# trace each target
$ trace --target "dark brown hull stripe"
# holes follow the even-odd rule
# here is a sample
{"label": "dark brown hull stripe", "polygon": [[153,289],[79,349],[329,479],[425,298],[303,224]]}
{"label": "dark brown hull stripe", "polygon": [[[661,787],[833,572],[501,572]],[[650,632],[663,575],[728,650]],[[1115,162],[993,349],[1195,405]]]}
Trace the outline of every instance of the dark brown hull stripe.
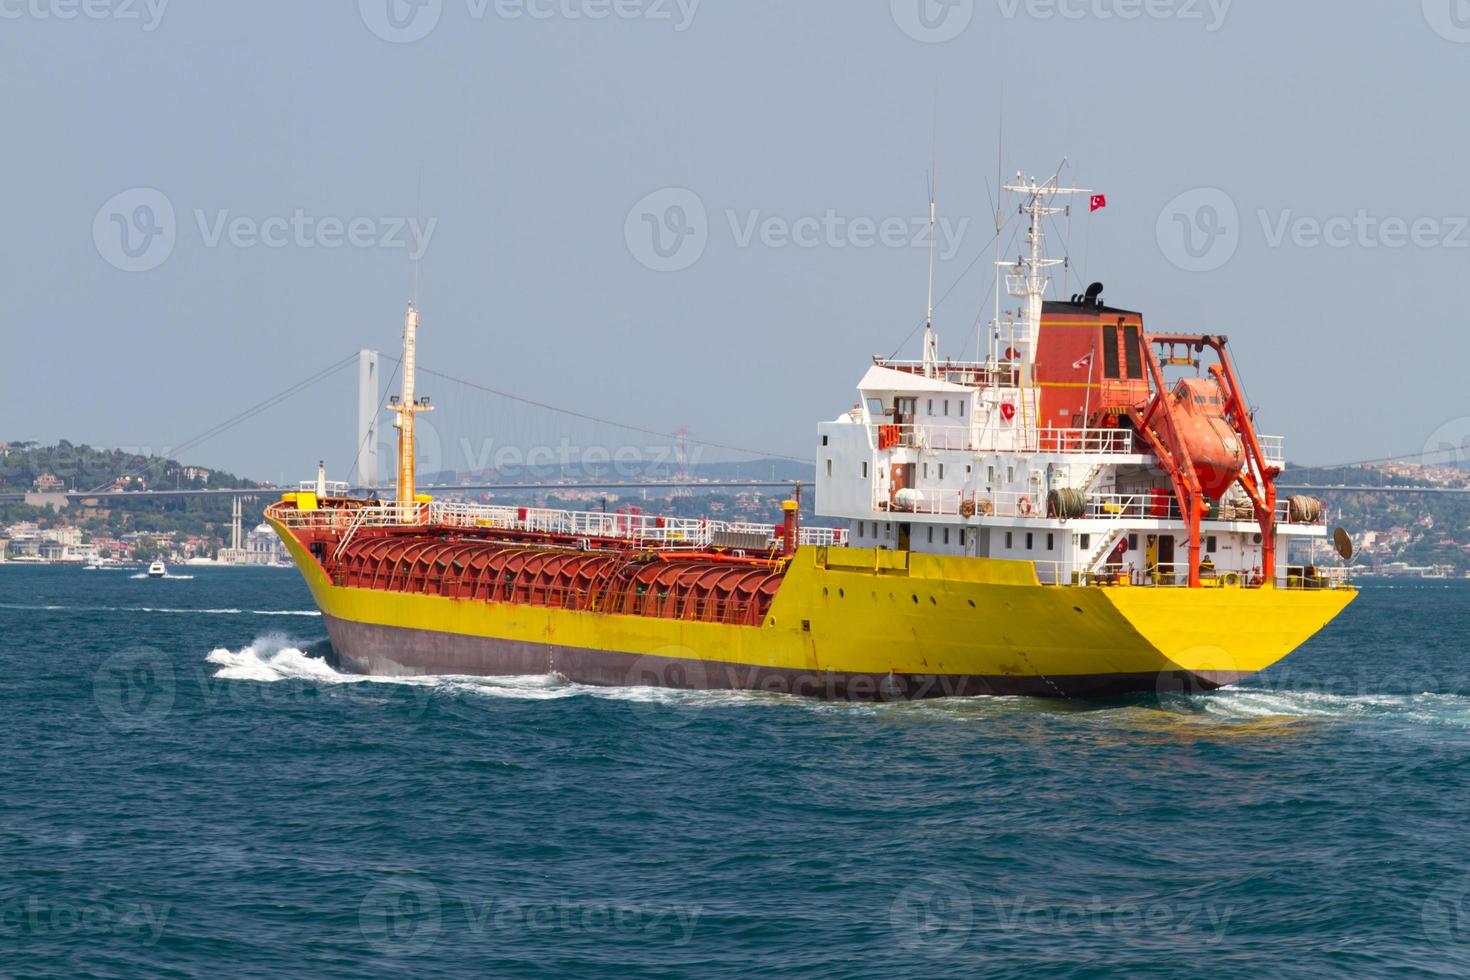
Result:
{"label": "dark brown hull stripe", "polygon": [[651,656],[353,622],[324,615],[334,653],[345,670],[376,676],[458,675],[477,676],[522,676],[558,674],[576,683],[598,686],[649,686],[696,690],[736,690],[797,695],[832,700],[877,701],[976,696],[1020,696],[1092,699],[1143,693],[1174,693],[1210,690],[1239,680],[1244,674],[1208,672],[1113,673],[1056,677],[992,675],[873,674],[800,670],[682,658]]}

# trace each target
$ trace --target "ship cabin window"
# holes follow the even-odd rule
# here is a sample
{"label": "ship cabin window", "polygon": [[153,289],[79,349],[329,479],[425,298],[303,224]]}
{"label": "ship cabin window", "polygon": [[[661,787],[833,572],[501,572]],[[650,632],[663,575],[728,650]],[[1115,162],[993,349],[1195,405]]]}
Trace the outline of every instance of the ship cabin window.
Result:
{"label": "ship cabin window", "polygon": [[942,481],[945,477],[945,464],[939,462],[938,467],[938,478]]}
{"label": "ship cabin window", "polygon": [[927,412],[930,416],[934,415],[934,399],[928,399],[927,404]]}
{"label": "ship cabin window", "polygon": [[827,478],[833,476],[833,462],[830,458],[825,461],[825,470]]}
{"label": "ship cabin window", "polygon": [[1129,534],[1127,540],[1128,544],[1128,548],[1131,552],[1138,548],[1138,535],[1134,533]]}
{"label": "ship cabin window", "polygon": [[821,445],[826,447],[829,443],[829,438],[827,435],[823,435],[821,439]]}
{"label": "ship cabin window", "polygon": [[1128,379],[1140,380],[1144,377],[1140,336],[1140,330],[1138,325],[1131,324],[1124,326],[1124,354]]}
{"label": "ship cabin window", "polygon": [[864,479],[868,478],[868,462],[864,461],[861,464],[861,475]]}
{"label": "ship cabin window", "polygon": [[950,528],[944,528],[942,536],[943,538],[943,544],[948,545],[950,542]]}
{"label": "ship cabin window", "polygon": [[1120,371],[1118,351],[1118,333],[1117,326],[1111,324],[1103,326],[1103,343],[1104,377],[1108,379],[1119,379]]}
{"label": "ship cabin window", "polygon": [[957,415],[963,418],[965,415],[965,400],[962,399],[958,401]]}
{"label": "ship cabin window", "polygon": [[1090,534],[1081,534],[1079,537],[1079,545],[1083,550],[1090,549]]}
{"label": "ship cabin window", "polygon": [[922,475],[924,479],[928,479],[929,475],[929,464],[926,462],[922,464]]}
{"label": "ship cabin window", "polygon": [[893,418],[894,423],[902,425],[911,424],[916,414],[917,399],[912,397],[901,397],[895,399],[894,405]]}
{"label": "ship cabin window", "polygon": [[1216,552],[1218,543],[1216,536],[1211,535],[1206,538],[1206,551],[1210,553]]}
{"label": "ship cabin window", "polygon": [[1013,466],[1008,466],[1006,470],[1006,482],[1009,484],[1014,483],[1015,479],[1015,472]]}
{"label": "ship cabin window", "polygon": [[1013,532],[1007,531],[1005,534],[1005,547],[1009,550],[1013,548]]}
{"label": "ship cabin window", "polygon": [[1032,550],[1034,546],[1034,534],[1031,532],[1027,532],[1025,538],[1025,549],[1028,551]]}
{"label": "ship cabin window", "polygon": [[1046,550],[1049,552],[1054,550],[1054,533],[1048,533],[1046,540]]}
{"label": "ship cabin window", "polygon": [[928,543],[933,543],[934,539],[934,529],[931,525],[927,530],[927,537]]}

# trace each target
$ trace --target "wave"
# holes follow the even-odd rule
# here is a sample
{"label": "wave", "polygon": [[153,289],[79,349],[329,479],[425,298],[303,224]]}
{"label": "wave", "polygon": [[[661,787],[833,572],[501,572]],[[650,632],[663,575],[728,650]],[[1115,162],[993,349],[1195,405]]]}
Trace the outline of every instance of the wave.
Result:
{"label": "wave", "polygon": [[529,700],[547,700],[582,697],[624,701],[641,705],[710,706],[757,703],[770,700],[772,696],[750,692],[712,691],[691,691],[646,687],[608,687],[577,684],[558,674],[486,677],[461,675],[379,676],[350,673],[335,669],[326,658],[308,652],[312,644],[280,634],[267,634],[236,651],[219,647],[208,654],[205,661],[221,668],[213,676],[221,679],[272,683],[291,680],[327,685],[344,684],[404,685],[473,696]]}
{"label": "wave", "polygon": [[1307,720],[1334,720],[1470,727],[1470,698],[1462,694],[1426,692],[1412,695],[1404,694],[1370,693],[1350,695],[1321,692],[1228,687],[1208,694],[1190,696],[1187,701],[1192,708],[1223,719],[1256,720],[1266,718],[1297,718]]}
{"label": "wave", "polygon": [[151,578],[161,580],[193,580],[195,576],[191,575],[177,575],[170,573],[160,576],[153,576],[146,572],[131,575],[130,578],[134,580],[150,579]]}
{"label": "wave", "polygon": [[269,683],[291,680],[327,685],[346,684],[404,685],[463,695],[530,700],[547,700],[580,697],[622,701],[659,710],[718,707],[788,706],[815,713],[860,716],[899,716],[964,723],[987,722],[1041,714],[1079,717],[1100,722],[1122,715],[1136,721],[1144,714],[1207,725],[1272,721],[1331,721],[1470,728],[1470,696],[1443,693],[1342,695],[1319,692],[1229,687],[1209,693],[1128,699],[1108,703],[1059,701],[1021,697],[948,698],[910,702],[831,702],[796,696],[758,692],[682,690],[642,686],[608,687],[577,684],[558,674],[496,677],[454,675],[372,676],[341,671],[315,652],[315,644],[274,633],[259,637],[239,650],[216,648],[205,659],[220,668],[215,676],[223,679]]}
{"label": "wave", "polygon": [[196,615],[245,615],[266,616],[321,617],[319,610],[257,610],[234,608],[203,608],[136,607],[44,605],[0,604],[0,609],[15,611],[48,611],[165,614]]}

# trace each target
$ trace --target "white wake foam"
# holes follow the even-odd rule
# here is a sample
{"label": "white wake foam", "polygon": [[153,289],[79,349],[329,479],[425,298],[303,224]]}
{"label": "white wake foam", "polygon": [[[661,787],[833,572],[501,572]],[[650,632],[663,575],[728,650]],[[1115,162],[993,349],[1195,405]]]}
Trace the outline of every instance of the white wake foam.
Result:
{"label": "white wake foam", "polygon": [[1290,718],[1379,722],[1405,722],[1414,724],[1470,727],[1470,697],[1457,694],[1426,692],[1415,694],[1370,693],[1350,695],[1321,692],[1261,689],[1246,687],[1228,687],[1219,691],[1195,697],[1190,700],[1209,714],[1225,718],[1247,719]]}

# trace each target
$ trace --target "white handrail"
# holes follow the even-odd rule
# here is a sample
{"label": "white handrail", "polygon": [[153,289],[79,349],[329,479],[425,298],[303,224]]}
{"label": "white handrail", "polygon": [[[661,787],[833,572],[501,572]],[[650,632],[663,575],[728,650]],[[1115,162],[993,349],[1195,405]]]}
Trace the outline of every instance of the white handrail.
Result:
{"label": "white handrail", "polygon": [[[464,528],[494,528],[586,538],[614,538],[674,549],[701,549],[711,547],[717,534],[732,533],[764,537],[764,547],[775,548],[777,525],[625,513],[584,512],[438,501],[426,504],[400,505],[392,502],[302,511],[276,505],[270,515],[291,528],[355,530],[364,527],[402,527],[422,524]],[[845,545],[849,534],[844,528],[801,527],[798,543],[813,546]]]}

